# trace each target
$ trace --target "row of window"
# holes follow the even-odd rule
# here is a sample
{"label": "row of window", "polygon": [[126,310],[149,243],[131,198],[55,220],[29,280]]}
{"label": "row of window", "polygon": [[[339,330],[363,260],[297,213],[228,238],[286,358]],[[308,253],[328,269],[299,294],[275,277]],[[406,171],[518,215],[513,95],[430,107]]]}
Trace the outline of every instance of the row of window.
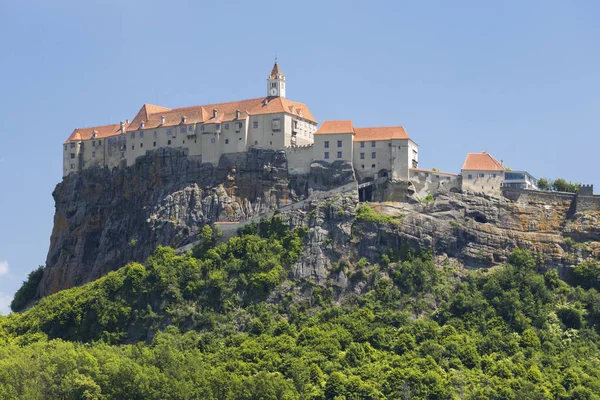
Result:
{"label": "row of window", "polygon": [[[479,173],[475,175],[477,175],[477,178],[483,178],[485,177],[485,173]],[[491,178],[496,178],[497,176],[497,174],[495,173],[490,173],[489,176]],[[468,179],[473,179],[473,175],[472,174],[468,174]]]}
{"label": "row of window", "polygon": [[[337,143],[337,147],[339,148],[343,147],[342,144],[342,140],[338,140]],[[324,141],[324,148],[329,148],[329,141]],[[371,141],[371,147],[376,147],[376,141]],[[360,147],[363,148],[365,147],[365,142],[360,142]],[[391,147],[392,144],[388,142],[388,146]]]}
{"label": "row of window", "polygon": [[[329,156],[329,152],[324,152],[324,159],[328,159],[330,158]],[[337,158],[340,159],[342,158],[342,152],[337,152]]]}
{"label": "row of window", "polygon": [[[372,152],[371,157],[373,159],[377,158],[376,157],[376,152]],[[365,159],[365,153],[360,153],[360,159]]]}
{"label": "row of window", "polygon": [[[324,152],[324,159],[329,159],[329,152]],[[342,152],[337,152],[337,157],[338,159],[342,158]],[[371,154],[371,158],[374,159],[376,158],[376,152],[372,152]],[[360,153],[360,159],[365,159],[365,153]]]}

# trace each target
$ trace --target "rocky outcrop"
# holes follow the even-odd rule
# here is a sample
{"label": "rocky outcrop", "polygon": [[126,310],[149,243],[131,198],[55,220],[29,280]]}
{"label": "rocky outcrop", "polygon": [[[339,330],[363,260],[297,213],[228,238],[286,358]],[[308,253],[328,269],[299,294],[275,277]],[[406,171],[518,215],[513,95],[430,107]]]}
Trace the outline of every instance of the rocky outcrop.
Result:
{"label": "rocky outcrop", "polygon": [[468,268],[491,267],[506,261],[509,254],[517,248],[527,249],[535,255],[541,266],[558,268],[562,273],[570,266],[585,260],[600,258],[600,212],[573,213],[571,198],[549,193],[513,200],[472,193],[447,193],[439,194],[434,202],[407,202],[369,203],[377,213],[399,217],[396,223],[376,223],[357,220],[354,215],[358,199],[354,195],[336,194],[326,200],[307,204],[306,208],[281,215],[291,224],[307,226],[309,231],[304,257],[293,268],[292,277],[320,284],[331,280],[341,293],[360,292],[361,281],[351,282],[339,264],[347,260],[354,266],[360,258],[365,257],[372,263],[378,263],[387,248],[399,249],[406,245],[415,250],[430,250],[442,259],[454,260]]}
{"label": "rocky outcrop", "polygon": [[53,193],[56,205],[53,230],[43,278],[38,288],[37,296],[42,297],[62,289],[88,282],[131,261],[142,261],[159,245],[182,246],[197,239],[198,233],[204,224],[217,221],[242,221],[302,200],[313,190],[326,189],[327,185],[348,183],[355,179],[349,163],[320,166],[323,177],[311,184],[307,176],[288,176],[287,161],[284,151],[253,149],[246,153],[228,154],[222,156],[218,166],[203,164],[199,158],[188,157],[184,150],[165,148],[149,152],[131,167],[110,171],[106,169],[92,169],[68,176],[58,185]]}
{"label": "rocky outcrop", "polygon": [[[600,211],[577,212],[573,195],[549,193],[511,193],[501,198],[472,193],[439,192],[434,202],[422,202],[415,199],[413,187],[402,182],[387,182],[375,185],[383,202],[370,204],[377,213],[395,216],[394,223],[379,224],[356,219],[359,196],[352,166],[347,162],[313,162],[310,174],[289,176],[285,152],[253,149],[246,153],[224,155],[217,166],[205,164],[181,150],[160,149],[140,158],[134,166],[118,170],[92,169],[66,177],[53,193],[56,203],[55,223],[43,278],[38,288],[38,297],[90,281],[131,261],[142,261],[160,244],[186,249],[197,240],[198,233],[204,224],[216,222],[251,222],[278,212],[292,227],[301,226],[309,228],[304,255],[291,272],[291,278],[316,285],[332,282],[340,293],[361,292],[361,282],[349,278],[351,272],[344,266],[365,257],[373,264],[379,262],[386,249],[408,246],[414,249],[424,249],[469,267],[490,267],[505,261],[510,253],[518,247],[530,250],[543,265],[562,268],[589,258],[600,258]],[[222,231],[234,234],[237,229],[235,224],[225,224]]]}

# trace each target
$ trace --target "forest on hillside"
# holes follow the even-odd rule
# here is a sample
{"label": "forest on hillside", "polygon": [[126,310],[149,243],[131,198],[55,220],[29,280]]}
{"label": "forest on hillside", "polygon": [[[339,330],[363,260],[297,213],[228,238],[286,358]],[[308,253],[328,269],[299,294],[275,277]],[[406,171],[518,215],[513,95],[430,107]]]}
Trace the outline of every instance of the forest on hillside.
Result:
{"label": "forest on hillside", "polygon": [[145,262],[130,264],[91,283],[41,299],[32,309],[0,318],[0,399],[547,399],[600,399],[600,265],[589,262],[571,269],[567,280],[561,280],[556,270],[546,270],[531,254],[517,249],[506,264],[489,270],[466,270],[449,260],[441,261],[427,252],[412,252],[408,248],[389,249],[377,263],[365,260],[334,262],[332,274],[344,273],[363,293],[339,296],[332,281],[324,287],[290,279],[289,271],[303,252],[306,229],[291,229],[277,217],[243,229],[239,236],[218,244],[218,233],[205,226],[202,232],[203,244],[183,255],[162,246]]}

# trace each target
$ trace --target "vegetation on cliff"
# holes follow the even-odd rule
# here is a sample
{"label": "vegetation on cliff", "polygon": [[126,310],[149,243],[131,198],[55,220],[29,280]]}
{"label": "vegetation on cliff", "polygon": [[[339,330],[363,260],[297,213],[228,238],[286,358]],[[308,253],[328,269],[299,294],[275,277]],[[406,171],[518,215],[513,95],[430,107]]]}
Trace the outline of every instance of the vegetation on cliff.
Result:
{"label": "vegetation on cliff", "polygon": [[372,265],[364,258],[347,268],[347,276],[358,286],[364,286],[363,294],[338,298],[333,285],[322,287],[287,279],[289,269],[302,254],[305,230],[291,230],[277,218],[243,230],[240,237],[215,245],[215,235],[203,230],[203,244],[188,254],[178,256],[172,249],[160,248],[143,264],[133,263],[83,287],[66,290],[45,298],[27,312],[0,318],[0,398],[7,399],[165,399],[491,399],[597,399],[600,392],[600,268],[591,262],[575,268],[567,283],[559,279],[556,270],[541,272],[531,254],[518,250],[511,255],[508,264],[491,270],[463,271],[449,262],[439,262],[426,252],[417,254],[407,249],[390,249],[378,264]]}

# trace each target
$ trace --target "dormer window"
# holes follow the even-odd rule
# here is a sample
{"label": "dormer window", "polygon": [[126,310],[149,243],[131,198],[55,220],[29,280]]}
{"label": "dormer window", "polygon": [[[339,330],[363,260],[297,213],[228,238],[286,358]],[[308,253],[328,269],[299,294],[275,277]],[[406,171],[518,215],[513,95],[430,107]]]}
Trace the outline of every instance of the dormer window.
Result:
{"label": "dormer window", "polygon": [[140,121],[139,128],[142,129],[143,129],[145,125],[146,124],[142,121],[141,123]]}
{"label": "dormer window", "polygon": [[213,114],[212,118],[217,118],[218,113],[216,109],[213,109]]}

